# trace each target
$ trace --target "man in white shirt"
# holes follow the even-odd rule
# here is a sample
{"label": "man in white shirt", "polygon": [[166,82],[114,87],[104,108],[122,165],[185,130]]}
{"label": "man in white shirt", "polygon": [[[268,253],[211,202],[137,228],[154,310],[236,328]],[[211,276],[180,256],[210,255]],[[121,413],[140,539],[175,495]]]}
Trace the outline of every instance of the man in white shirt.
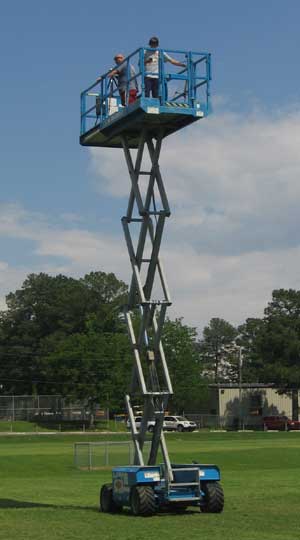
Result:
{"label": "man in white shirt", "polygon": [[[145,51],[144,55],[145,73],[145,97],[150,97],[150,92],[153,98],[159,98],[159,52],[158,48],[159,44],[159,40],[156,36],[149,39],[149,45],[153,50],[149,50]],[[186,67],[185,64],[174,59],[165,53],[163,53],[163,58],[165,62],[169,62],[176,66],[182,67]]]}

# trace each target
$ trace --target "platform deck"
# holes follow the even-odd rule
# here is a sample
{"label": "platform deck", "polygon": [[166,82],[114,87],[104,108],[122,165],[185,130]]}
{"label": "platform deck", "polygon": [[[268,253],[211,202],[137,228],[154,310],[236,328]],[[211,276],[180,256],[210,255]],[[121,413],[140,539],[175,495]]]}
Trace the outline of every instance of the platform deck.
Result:
{"label": "platform deck", "polygon": [[80,144],[84,146],[107,147],[111,147],[115,148],[122,147],[121,138],[126,136],[129,148],[137,148],[139,143],[140,136],[142,129],[146,127],[149,132],[155,137],[157,133],[162,131],[164,137],[169,135],[205,116],[198,103],[196,108],[191,108],[181,104],[177,104],[173,102],[167,102],[161,106],[158,99],[148,98],[141,98],[127,107],[120,108],[102,122],[98,121],[95,126],[80,136]]}

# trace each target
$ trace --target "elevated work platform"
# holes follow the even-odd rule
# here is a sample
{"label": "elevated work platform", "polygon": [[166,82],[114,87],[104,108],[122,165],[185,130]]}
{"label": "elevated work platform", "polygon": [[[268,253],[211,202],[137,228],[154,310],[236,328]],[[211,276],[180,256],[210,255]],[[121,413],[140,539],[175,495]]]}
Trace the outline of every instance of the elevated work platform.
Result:
{"label": "elevated work platform", "polygon": [[[173,389],[162,339],[168,308],[172,303],[160,254],[160,250],[165,223],[171,213],[159,163],[163,138],[170,134],[207,115],[209,111],[210,54],[179,51],[167,51],[156,48],[140,48],[126,59],[121,55],[115,57],[117,66],[105,74],[81,94],[81,144],[86,146],[115,147],[123,148],[131,185],[126,214],[121,219],[132,272],[127,301],[123,307],[133,358],[133,365],[130,387],[125,397],[126,406],[135,453],[133,466],[113,468],[112,484],[103,485],[100,492],[100,507],[103,512],[117,512],[128,505],[134,515],[149,516],[167,508],[172,511],[182,512],[189,506],[197,506],[204,512],[222,513],[224,502],[223,490],[219,483],[220,471],[215,465],[202,465],[198,463],[175,465],[171,463],[163,430],[165,416]],[[134,413],[134,403],[143,403],[143,412],[139,424]],[[151,447],[146,449],[147,433],[151,426]],[[156,464],[162,454],[163,464]],[[172,65],[167,71],[165,67],[167,63]],[[150,43],[159,41],[154,38]]]}
{"label": "elevated work platform", "polygon": [[[146,128],[149,134],[155,138],[159,133],[163,137],[167,136],[205,116],[210,112],[210,96],[209,85],[211,77],[210,54],[187,51],[174,51],[158,49],[140,48],[125,59],[122,64],[112,68],[126,70],[126,103],[122,106],[118,85],[118,79],[110,76],[110,72],[105,73],[97,82],[92,85],[81,94],[81,128],[80,143],[85,146],[114,147],[122,147],[121,139],[125,136],[129,148],[138,148],[141,130]],[[157,98],[147,96],[145,85],[145,80],[148,75],[146,70],[147,58],[153,53],[158,53],[159,61],[159,67],[157,75],[159,94]],[[130,97],[130,90],[134,84],[136,95],[133,101]],[[179,68],[172,60],[185,65]]]}

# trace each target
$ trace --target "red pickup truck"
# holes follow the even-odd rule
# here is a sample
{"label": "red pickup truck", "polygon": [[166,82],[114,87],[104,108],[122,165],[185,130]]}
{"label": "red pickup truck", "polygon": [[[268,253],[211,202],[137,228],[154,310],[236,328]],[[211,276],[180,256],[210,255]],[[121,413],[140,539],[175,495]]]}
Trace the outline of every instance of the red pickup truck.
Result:
{"label": "red pickup truck", "polygon": [[290,419],[286,416],[267,416],[263,418],[263,423],[264,429],[279,430],[299,430],[300,428],[300,421],[295,421]]}

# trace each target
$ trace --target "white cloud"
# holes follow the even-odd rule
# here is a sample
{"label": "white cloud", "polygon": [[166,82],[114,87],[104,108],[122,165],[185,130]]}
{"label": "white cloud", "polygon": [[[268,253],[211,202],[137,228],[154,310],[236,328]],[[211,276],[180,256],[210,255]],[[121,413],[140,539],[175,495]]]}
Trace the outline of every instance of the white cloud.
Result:
{"label": "white cloud", "polygon": [[106,272],[112,271],[118,273],[126,258],[125,250],[121,246],[121,241],[122,237],[116,239],[112,236],[92,233],[85,230],[73,229],[66,231],[62,230],[57,232],[45,234],[40,240],[37,247],[36,252],[39,256],[49,257],[53,256],[64,257],[66,261],[65,267],[70,271],[77,273],[90,271],[98,268]]}
{"label": "white cloud", "polygon": [[[120,276],[120,268],[124,266],[128,259],[122,245],[122,236],[115,238],[108,235],[98,234],[79,228],[65,229],[63,225],[53,225],[50,220],[38,213],[28,212],[18,204],[0,204],[0,237],[15,239],[19,241],[26,240],[26,246],[24,243],[24,254],[33,260],[32,264],[20,265],[16,268],[8,264],[2,251],[2,259],[0,263],[0,309],[5,306],[4,298],[10,292],[21,286],[23,281],[30,272],[46,272],[52,275],[62,273],[69,275],[80,276],[91,271],[99,269],[108,272],[113,272]],[[130,276],[128,263],[128,271],[123,274],[128,282]],[[20,253],[20,244],[17,245]],[[30,247],[27,241],[31,241]],[[38,255],[39,261],[35,260]]]}
{"label": "white cloud", "polygon": [[8,293],[16,288],[22,282],[26,275],[26,271],[24,268],[18,269],[11,267],[8,263],[4,261],[0,261],[0,310],[6,309],[5,297]]}
{"label": "white cloud", "polygon": [[[287,246],[298,245],[297,229],[300,224],[298,205],[300,194],[300,112],[269,116],[261,114],[242,116],[230,113],[213,116],[200,122],[178,134],[166,139],[161,158],[161,165],[171,206],[176,216],[172,223],[176,235],[187,241],[189,236],[193,236],[193,242],[200,249],[209,252],[236,253]],[[94,171],[98,172],[98,189],[117,197],[126,195],[129,191],[129,181],[124,158],[121,153],[114,150],[92,149],[91,154]]]}
{"label": "white cloud", "polygon": [[114,197],[126,197],[130,188],[130,181],[127,172],[125,158],[122,149],[112,149],[108,148],[104,149],[98,148],[90,148],[91,164],[91,169],[95,176],[94,188],[100,193],[106,193]]}
{"label": "white cloud", "polygon": [[118,238],[100,233],[93,233],[77,226],[72,228],[67,229],[57,223],[54,226],[49,219],[47,222],[47,217],[37,213],[27,211],[19,205],[15,204],[0,204],[0,236],[10,238],[32,240],[32,246],[31,251],[33,255],[38,255],[42,257],[61,257],[65,262],[58,266],[70,269],[73,268],[78,272],[99,265],[108,272],[110,265],[117,266],[123,258],[119,256],[121,240],[122,237]]}
{"label": "white cloud", "polygon": [[182,250],[170,251],[165,252],[165,265],[172,297],[174,303],[171,309],[172,316],[179,316],[184,315],[187,321],[194,326],[201,328],[213,317],[221,317],[238,325],[248,317],[262,316],[264,309],[271,298],[272,289],[283,288],[290,288],[300,289],[300,277],[299,273],[300,257],[300,247],[268,252],[259,251],[236,256],[200,255],[190,246],[185,246]]}
{"label": "white cloud", "polygon": [[[257,112],[247,117],[231,113],[216,114],[165,140],[161,161],[161,167],[173,214],[167,222],[161,253],[174,303],[170,311],[171,316],[184,316],[186,322],[202,328],[213,316],[219,316],[238,324],[249,316],[261,316],[274,288],[300,288],[299,268],[300,264],[300,243],[298,237],[300,218],[298,207],[300,194],[300,112],[277,114],[270,116]],[[99,233],[85,229],[79,215],[62,215],[63,221],[54,223],[45,216],[27,211],[18,203],[0,207],[0,237],[31,241],[31,254],[36,258],[31,267],[14,269],[6,264],[4,255],[0,264],[0,296],[20,286],[27,273],[43,271],[53,274],[60,272],[77,276],[96,269],[112,272],[129,283],[131,274],[129,260],[121,228],[116,235],[103,233],[99,221]],[[97,191],[117,198],[129,196],[130,183],[122,150],[91,149],[91,160]],[[125,206],[120,203],[120,215]]]}
{"label": "white cloud", "polygon": [[[165,139],[161,159],[161,168],[173,214],[166,226],[166,239],[162,252],[174,299],[173,313],[184,315],[189,322],[201,326],[213,316],[220,316],[238,323],[248,316],[262,315],[263,309],[270,298],[272,289],[280,287],[299,287],[298,269],[300,262],[298,231],[300,226],[299,200],[300,196],[300,112],[299,107],[291,111],[273,112],[269,115],[258,110],[248,116],[230,113],[216,114],[175,135]],[[122,152],[92,149],[91,154],[93,169],[97,174],[97,190],[117,197],[128,195],[130,182]]]}

